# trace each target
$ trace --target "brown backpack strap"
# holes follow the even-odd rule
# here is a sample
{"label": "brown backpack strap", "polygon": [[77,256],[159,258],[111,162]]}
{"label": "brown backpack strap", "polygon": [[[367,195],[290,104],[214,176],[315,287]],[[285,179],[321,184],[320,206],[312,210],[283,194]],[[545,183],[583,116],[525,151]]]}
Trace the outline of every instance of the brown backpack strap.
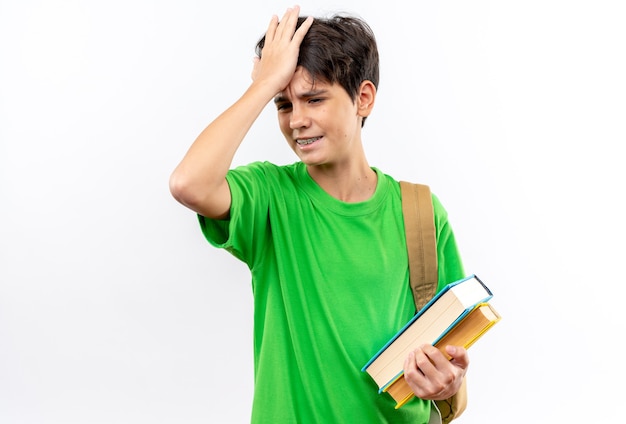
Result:
{"label": "brown backpack strap", "polygon": [[427,185],[418,184],[401,181],[402,206],[404,218],[409,263],[410,283],[417,311],[419,310],[435,295],[438,285],[438,273],[436,239],[436,235],[431,193]]}
{"label": "brown backpack strap", "polygon": [[[429,186],[401,181],[402,204],[409,261],[409,277],[416,308],[419,311],[436,293],[438,285],[438,275],[436,235],[431,193]],[[467,390],[465,378],[459,391],[449,399],[432,402],[437,406],[432,409],[434,413],[429,423],[434,422],[448,424],[463,413],[467,404]]]}

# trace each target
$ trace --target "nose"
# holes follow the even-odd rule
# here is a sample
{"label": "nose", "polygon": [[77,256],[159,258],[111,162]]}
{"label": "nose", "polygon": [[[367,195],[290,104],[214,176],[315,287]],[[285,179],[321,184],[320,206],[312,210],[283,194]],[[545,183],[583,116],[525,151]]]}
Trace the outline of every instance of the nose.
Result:
{"label": "nose", "polygon": [[300,106],[292,105],[292,109],[290,117],[290,129],[306,128],[310,124],[310,120],[306,112],[306,109]]}

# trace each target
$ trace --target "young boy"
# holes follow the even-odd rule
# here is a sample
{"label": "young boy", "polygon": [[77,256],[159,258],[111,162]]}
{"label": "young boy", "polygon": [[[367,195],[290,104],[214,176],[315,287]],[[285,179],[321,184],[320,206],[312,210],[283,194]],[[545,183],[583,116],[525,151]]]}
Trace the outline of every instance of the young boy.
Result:
{"label": "young boy", "polygon": [[[359,19],[339,16],[327,19],[299,18],[299,7],[288,9],[280,21],[274,15],[264,36],[258,44],[252,83],[243,95],[200,134],[170,178],[172,196],[198,214],[203,233],[211,244],[224,248],[247,264],[251,272],[254,297],[254,327],[255,389],[252,413],[253,423],[425,423],[429,421],[432,400],[447,399],[458,391],[469,363],[466,349],[449,346],[450,362],[433,346],[419,347],[405,360],[405,376],[417,397],[397,411],[392,397],[378,393],[376,384],[361,369],[374,353],[414,315],[415,308],[408,280],[408,265],[399,182],[368,164],[361,139],[362,125],[373,109],[378,81],[378,54],[375,39],[369,27]],[[284,167],[261,161],[230,170],[235,152],[264,107],[272,100],[276,106],[280,130],[300,161]],[[445,210],[433,195],[439,264],[439,287],[465,276]]]}

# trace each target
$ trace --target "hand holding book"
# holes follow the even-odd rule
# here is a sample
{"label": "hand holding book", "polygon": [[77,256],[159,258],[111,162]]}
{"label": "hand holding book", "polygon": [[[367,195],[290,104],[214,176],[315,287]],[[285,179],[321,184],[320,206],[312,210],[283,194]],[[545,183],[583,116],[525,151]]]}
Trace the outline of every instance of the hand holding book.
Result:
{"label": "hand holding book", "polygon": [[415,395],[423,399],[436,400],[448,399],[458,391],[464,379],[469,362],[469,358],[466,349],[450,345],[446,346],[445,353],[436,347],[428,344],[424,344],[409,353],[404,363],[403,372],[404,379]]}
{"label": "hand holding book", "polygon": [[[404,374],[406,365],[405,361],[409,355],[421,346],[430,353],[413,359],[417,369],[423,367],[429,371],[434,367],[444,371],[445,367],[435,367],[429,359],[436,359],[435,363],[450,362],[445,366],[461,366],[464,370],[467,366],[466,352],[457,357],[455,352],[446,352],[446,346],[458,346],[467,349],[496,323],[500,320],[500,316],[489,302],[493,293],[475,274],[463,279],[449,284],[437,294],[395,335],[379,350],[361,370],[370,374],[379,387],[379,392],[388,392],[397,403],[396,408],[400,408],[415,395]],[[439,350],[442,354],[435,354],[435,350]],[[430,400],[432,395],[424,393]],[[415,374],[415,379],[422,379]]]}

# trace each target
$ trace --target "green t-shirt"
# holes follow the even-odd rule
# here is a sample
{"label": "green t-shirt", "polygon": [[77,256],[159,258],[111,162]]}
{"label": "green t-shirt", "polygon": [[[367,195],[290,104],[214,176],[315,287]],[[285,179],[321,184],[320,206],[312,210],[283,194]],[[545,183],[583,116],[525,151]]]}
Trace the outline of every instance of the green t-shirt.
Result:
{"label": "green t-shirt", "polygon": [[[393,400],[388,394],[379,394],[377,384],[360,368],[414,315],[415,309],[408,281],[408,267],[399,183],[377,169],[378,183],[374,195],[365,202],[345,203],[330,196],[317,185],[300,162],[286,166],[258,162],[229,171],[227,178],[232,196],[229,220],[211,220],[199,217],[203,232],[209,242],[228,251],[247,264],[251,271],[254,297],[254,333],[255,383],[252,423],[427,423],[430,411],[430,402],[415,398],[397,411]],[[464,277],[460,258],[446,212],[437,198],[433,196],[439,263],[439,287]]]}

